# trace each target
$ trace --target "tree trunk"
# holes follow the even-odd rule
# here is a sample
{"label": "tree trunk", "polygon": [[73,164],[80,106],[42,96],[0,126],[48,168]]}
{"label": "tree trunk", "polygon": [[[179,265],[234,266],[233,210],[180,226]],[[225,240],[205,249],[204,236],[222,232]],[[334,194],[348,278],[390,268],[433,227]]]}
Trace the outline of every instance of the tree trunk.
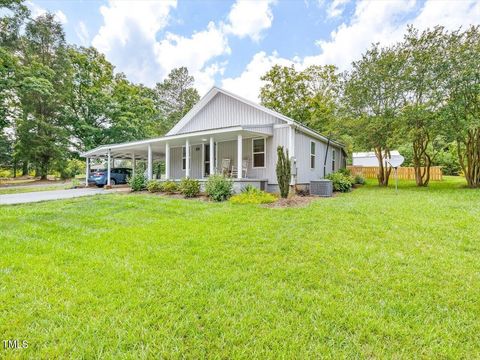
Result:
{"label": "tree trunk", "polygon": [[428,134],[422,134],[417,136],[413,142],[413,162],[416,182],[417,186],[428,186],[430,178],[431,158],[427,151],[430,140]]}
{"label": "tree trunk", "polygon": [[[461,166],[465,176],[467,183],[470,188],[476,188],[480,187],[480,128],[477,128],[469,130],[465,139],[457,140],[457,145],[459,160]],[[462,150],[461,142],[466,146]]]}
{"label": "tree trunk", "polygon": [[28,175],[28,163],[27,161],[23,161],[22,166],[22,176],[24,176]]}
{"label": "tree trunk", "polygon": [[389,178],[391,171],[391,167],[387,166],[384,162],[384,159],[390,156],[390,152],[389,149],[384,149],[382,152],[382,147],[377,147],[373,150],[375,150],[375,154],[377,158],[379,165],[377,176],[379,186],[388,186]]}

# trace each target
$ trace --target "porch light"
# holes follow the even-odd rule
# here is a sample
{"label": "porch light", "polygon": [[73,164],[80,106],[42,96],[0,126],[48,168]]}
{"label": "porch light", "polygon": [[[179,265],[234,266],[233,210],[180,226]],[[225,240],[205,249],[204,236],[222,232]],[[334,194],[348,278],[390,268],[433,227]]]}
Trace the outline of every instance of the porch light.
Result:
{"label": "porch light", "polygon": [[206,138],[202,138],[202,142],[206,142],[208,140]]}

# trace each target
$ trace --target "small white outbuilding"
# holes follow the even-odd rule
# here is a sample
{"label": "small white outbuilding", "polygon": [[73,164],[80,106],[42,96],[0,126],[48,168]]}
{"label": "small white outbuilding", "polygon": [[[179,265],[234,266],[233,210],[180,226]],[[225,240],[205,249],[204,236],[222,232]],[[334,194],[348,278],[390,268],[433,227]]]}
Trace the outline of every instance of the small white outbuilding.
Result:
{"label": "small white outbuilding", "polygon": [[[374,152],[354,152],[352,156],[352,166],[378,167],[379,165],[378,160]],[[403,160],[403,156],[400,155],[399,151],[393,149],[390,153],[391,157],[388,161],[393,163],[396,159],[398,161]]]}

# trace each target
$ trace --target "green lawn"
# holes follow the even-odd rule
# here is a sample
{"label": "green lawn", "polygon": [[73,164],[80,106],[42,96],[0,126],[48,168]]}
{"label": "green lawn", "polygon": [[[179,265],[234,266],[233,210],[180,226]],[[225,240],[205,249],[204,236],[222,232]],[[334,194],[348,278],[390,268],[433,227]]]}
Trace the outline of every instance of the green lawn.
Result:
{"label": "green lawn", "polygon": [[304,208],[273,209],[250,205],[219,204],[188,200],[172,200],[157,196],[117,194],[30,205],[0,207],[0,338],[28,340],[29,348],[20,350],[0,350],[0,355],[37,358],[206,358],[396,358],[480,358],[480,191],[462,188],[463,180],[449,178],[426,189],[417,189],[410,183],[402,183],[398,195],[391,189],[380,189],[372,185],[329,199],[321,199]]}
{"label": "green lawn", "polygon": [[24,186],[12,188],[6,187],[0,187],[0,195],[13,194],[23,193],[30,192],[49,191],[54,190],[60,190],[72,188],[70,184],[63,184],[61,185],[57,185],[35,186]]}

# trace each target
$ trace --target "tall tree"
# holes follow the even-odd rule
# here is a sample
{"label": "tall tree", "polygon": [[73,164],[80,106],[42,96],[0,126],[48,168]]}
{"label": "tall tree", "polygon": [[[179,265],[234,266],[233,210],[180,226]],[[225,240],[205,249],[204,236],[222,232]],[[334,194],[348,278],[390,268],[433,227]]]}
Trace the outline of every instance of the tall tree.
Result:
{"label": "tall tree", "polygon": [[460,164],[464,173],[469,187],[476,188],[480,187],[480,55],[480,28],[476,25],[463,32],[457,31],[449,36],[446,61],[449,76],[446,85],[448,95],[444,113],[446,122],[444,127],[455,136]]}
{"label": "tall tree", "polygon": [[131,141],[154,136],[156,134],[155,129],[157,125],[158,113],[155,107],[155,95],[152,89],[139,85],[135,85],[131,83],[126,79],[124,74],[121,73],[116,75],[114,85],[112,97],[113,103],[109,115],[110,126],[105,131],[107,143]]}
{"label": "tall tree", "polygon": [[408,139],[412,145],[412,161],[415,171],[416,182],[418,186],[427,186],[430,179],[430,168],[434,160],[435,155],[442,149],[437,146],[437,139],[442,133],[440,107],[444,99],[444,83],[448,75],[445,68],[443,58],[445,51],[445,35],[442,27],[437,27],[432,30],[427,30],[421,33],[411,27],[407,31],[400,49],[404,52],[405,64],[401,78],[403,99],[402,121],[399,125],[400,136],[404,139]]}
{"label": "tall tree", "polygon": [[106,143],[109,129],[113,125],[109,113],[113,107],[113,95],[115,87],[115,82],[112,65],[94,47],[86,48],[68,47],[69,64],[65,86],[63,121],[70,133],[70,141],[77,151],[84,151]]}
{"label": "tall tree", "polygon": [[289,67],[285,66],[275,65],[260,79],[265,83],[260,90],[260,97],[262,105],[276,111],[297,121],[305,124],[310,121],[310,117],[309,102],[311,98],[311,94],[307,85],[306,73],[296,71],[293,65]]}
{"label": "tall tree", "polygon": [[385,166],[384,159],[390,157],[390,151],[395,139],[395,134],[401,109],[402,99],[400,76],[405,59],[403,54],[398,47],[382,48],[376,44],[363,55],[361,60],[354,62],[345,87],[345,103],[351,114],[350,130],[358,146],[368,149],[373,149],[377,157],[379,166],[377,176],[379,185],[387,186],[391,170],[390,166]]}
{"label": "tall tree", "polygon": [[279,112],[309,127],[318,131],[330,133],[336,129],[334,125],[337,116],[339,91],[340,89],[340,78],[336,68],[332,65],[323,66],[315,65],[309,67],[302,71],[296,71],[293,66],[287,67],[275,65],[264,75],[261,78],[264,84],[260,90],[260,97],[262,105]]}
{"label": "tall tree", "polygon": [[164,134],[171,128],[197,103],[200,98],[198,92],[194,87],[194,77],[189,75],[187,67],[181,67],[172,70],[166,79],[161,83],[157,83],[155,88],[156,96],[156,106],[163,118],[160,122],[157,131],[160,134]]}
{"label": "tall tree", "polygon": [[8,48],[17,48],[20,37],[20,30],[26,19],[30,14],[28,8],[23,2],[23,0],[0,0],[0,10],[4,10],[5,14],[0,17],[0,46]]}
{"label": "tall tree", "polygon": [[19,94],[21,99],[23,111],[22,119],[18,126],[18,149],[21,154],[35,164],[39,175],[45,180],[50,166],[55,159],[63,156],[68,149],[66,142],[68,136],[60,120],[60,112],[66,65],[65,46],[64,34],[61,24],[55,20],[53,14],[47,14],[37,18],[26,25],[23,43],[24,52],[22,61],[24,66]]}

